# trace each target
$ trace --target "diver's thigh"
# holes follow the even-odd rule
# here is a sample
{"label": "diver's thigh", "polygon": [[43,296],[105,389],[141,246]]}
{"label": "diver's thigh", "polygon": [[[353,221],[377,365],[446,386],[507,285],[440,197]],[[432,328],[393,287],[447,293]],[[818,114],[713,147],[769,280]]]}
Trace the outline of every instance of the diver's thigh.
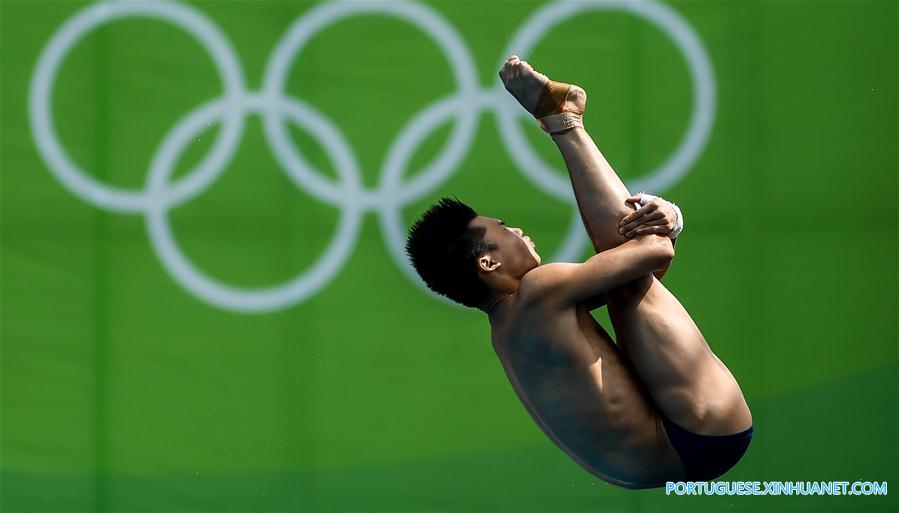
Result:
{"label": "diver's thigh", "polygon": [[751,424],[751,417],[738,384],[728,369],[712,351],[699,329],[677,299],[655,278],[639,283],[627,291],[611,295],[609,299],[609,316],[615,330],[617,342],[623,354],[631,363],[637,375],[662,413],[686,429],[705,434],[724,434],[745,429]]}

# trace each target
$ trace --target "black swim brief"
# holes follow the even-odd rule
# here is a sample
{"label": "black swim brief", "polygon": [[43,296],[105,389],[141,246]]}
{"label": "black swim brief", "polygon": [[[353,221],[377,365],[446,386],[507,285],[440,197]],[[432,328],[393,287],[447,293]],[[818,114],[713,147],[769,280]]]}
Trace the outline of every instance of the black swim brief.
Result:
{"label": "black swim brief", "polygon": [[680,456],[686,472],[686,478],[690,481],[709,481],[725,473],[739,461],[749,446],[753,432],[753,426],[739,433],[724,435],[700,435],[684,429],[661,415],[664,425],[673,446]]}

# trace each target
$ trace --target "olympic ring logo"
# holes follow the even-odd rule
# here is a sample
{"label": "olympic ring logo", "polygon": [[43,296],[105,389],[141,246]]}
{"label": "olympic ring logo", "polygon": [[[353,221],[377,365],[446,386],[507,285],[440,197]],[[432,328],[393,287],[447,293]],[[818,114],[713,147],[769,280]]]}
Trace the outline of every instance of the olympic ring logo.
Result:
{"label": "olympic ring logo", "polygon": [[[576,206],[569,183],[540,159],[531,147],[517,120],[524,113],[498,81],[486,88],[479,87],[473,57],[455,29],[435,11],[422,4],[402,2],[320,3],[293,21],[269,58],[260,91],[248,91],[238,58],[227,37],[201,11],[181,3],[113,2],[90,5],[69,18],[47,43],[40,56],[32,79],[29,100],[30,125],[39,154],[53,175],[71,192],[89,204],[115,213],[143,213],[152,247],[168,273],[188,292],[216,307],[242,312],[264,312],[285,308],[303,301],[325,286],[340,270],[353,249],[363,215],[370,210],[377,214],[390,254],[407,278],[428,291],[403,254],[406,229],[400,215],[403,206],[435,190],[450,177],[471,145],[480,113],[494,110],[505,149],[528,180],[547,193]],[[130,190],[98,182],[68,156],[57,136],[50,107],[53,86],[62,61],[77,42],[96,27],[127,17],[151,18],[172,24],[195,38],[213,61],[224,87],[223,94],[196,107],[175,124],[154,152],[144,190]],[[168,221],[168,211],[199,195],[217,179],[239,146],[247,115],[260,115],[269,146],[277,162],[297,186],[340,210],[339,226],[325,251],[308,269],[283,284],[256,289],[240,288],[217,281],[199,270],[179,248]],[[409,120],[393,142],[381,167],[377,188],[368,191],[362,184],[359,163],[341,131],[313,106],[284,93],[287,72],[305,45],[324,28],[346,18],[368,14],[390,16],[411,24],[433,39],[451,64],[457,91],[433,102]],[[655,170],[628,185],[631,190],[665,191],[685,174],[701,152],[711,131],[716,93],[710,60],[696,33],[677,13],[661,3],[594,0],[585,2],[555,2],[541,7],[523,24],[499,57],[497,69],[508,54],[527,55],[545,34],[560,22],[587,10],[618,10],[627,12],[661,29],[683,54],[693,81],[693,109],[687,130],[673,154]],[[288,137],[287,122],[296,124],[318,140],[337,172],[337,181],[326,179],[307,162]],[[448,140],[433,160],[406,182],[401,179],[417,147],[437,128],[451,119],[455,123]],[[208,154],[182,177],[172,180],[174,165],[190,141],[212,123],[222,126]],[[575,260],[587,244],[576,207],[564,241],[550,260]]]}

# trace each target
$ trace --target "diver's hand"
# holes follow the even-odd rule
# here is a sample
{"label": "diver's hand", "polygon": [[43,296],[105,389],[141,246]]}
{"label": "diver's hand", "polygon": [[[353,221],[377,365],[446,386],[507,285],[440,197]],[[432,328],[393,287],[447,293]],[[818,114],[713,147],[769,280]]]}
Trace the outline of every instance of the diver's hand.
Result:
{"label": "diver's hand", "polygon": [[619,226],[619,232],[629,238],[638,235],[648,234],[669,235],[676,228],[679,216],[677,211],[672,204],[662,198],[656,197],[652,199],[643,206],[639,205],[644,193],[639,193],[630,197],[626,201],[633,204],[638,209],[621,219]]}

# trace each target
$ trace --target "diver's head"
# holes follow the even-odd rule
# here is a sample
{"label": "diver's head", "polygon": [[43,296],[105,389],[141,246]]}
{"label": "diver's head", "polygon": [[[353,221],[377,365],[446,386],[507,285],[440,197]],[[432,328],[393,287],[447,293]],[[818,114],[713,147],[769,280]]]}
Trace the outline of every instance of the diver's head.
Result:
{"label": "diver's head", "polygon": [[507,227],[501,220],[478,215],[474,210],[457,199],[443,198],[433,206],[411,227],[406,246],[406,252],[416,270],[430,289],[466,306],[473,307],[482,307],[497,294],[516,291],[521,278],[530,270],[540,265],[541,259],[529,237],[525,236],[521,229]]}

